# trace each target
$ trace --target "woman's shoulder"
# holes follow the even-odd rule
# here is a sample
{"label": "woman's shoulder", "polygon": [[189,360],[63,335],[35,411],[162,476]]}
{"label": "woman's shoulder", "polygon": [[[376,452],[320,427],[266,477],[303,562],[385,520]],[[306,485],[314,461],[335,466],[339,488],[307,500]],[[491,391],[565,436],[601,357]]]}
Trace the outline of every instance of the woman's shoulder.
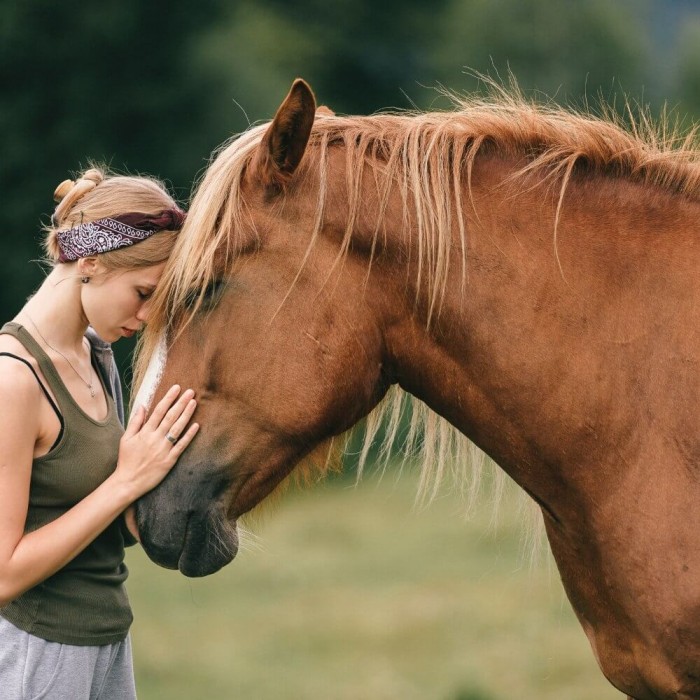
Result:
{"label": "woman's shoulder", "polygon": [[[38,397],[37,390],[39,390],[36,379],[24,362],[28,363],[35,372],[39,370],[37,361],[15,337],[7,334],[0,334],[0,393],[5,395],[9,392],[21,392],[28,398]],[[16,393],[15,398],[21,398]],[[22,362],[15,358],[21,358]]]}
{"label": "woman's shoulder", "polygon": [[[30,363],[35,369],[38,365],[36,360],[20,341],[12,335],[6,333],[4,334],[0,334],[0,353],[8,353],[19,357],[30,362]],[[13,358],[6,358],[11,362]]]}

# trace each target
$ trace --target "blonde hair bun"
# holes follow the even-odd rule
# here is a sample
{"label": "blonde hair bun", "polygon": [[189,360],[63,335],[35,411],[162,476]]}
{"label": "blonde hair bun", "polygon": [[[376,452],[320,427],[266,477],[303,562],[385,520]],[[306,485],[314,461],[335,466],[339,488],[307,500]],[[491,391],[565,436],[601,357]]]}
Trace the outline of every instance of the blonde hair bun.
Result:
{"label": "blonde hair bun", "polygon": [[54,192],[53,198],[56,203],[59,203],[68,194],[75,184],[75,181],[70,179],[66,179],[59,184],[56,188]]}
{"label": "blonde hair bun", "polygon": [[59,184],[54,193],[54,200],[59,203],[54,212],[53,219],[56,224],[62,224],[68,211],[72,209],[79,199],[99,185],[105,179],[105,175],[102,170],[95,168],[89,168],[76,182],[68,178]]}

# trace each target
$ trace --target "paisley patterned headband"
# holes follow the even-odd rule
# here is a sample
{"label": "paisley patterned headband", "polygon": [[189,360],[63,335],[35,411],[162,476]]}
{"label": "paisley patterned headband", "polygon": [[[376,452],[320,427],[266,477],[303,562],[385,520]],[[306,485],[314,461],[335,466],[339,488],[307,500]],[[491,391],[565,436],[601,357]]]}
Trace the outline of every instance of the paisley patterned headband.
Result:
{"label": "paisley patterned headband", "polygon": [[105,218],[81,224],[68,230],[56,232],[60,252],[59,262],[64,263],[129,246],[144,240],[157,232],[167,230],[175,231],[182,228],[186,214],[178,208],[171,208],[154,215],[139,213],[129,213],[110,218]]}

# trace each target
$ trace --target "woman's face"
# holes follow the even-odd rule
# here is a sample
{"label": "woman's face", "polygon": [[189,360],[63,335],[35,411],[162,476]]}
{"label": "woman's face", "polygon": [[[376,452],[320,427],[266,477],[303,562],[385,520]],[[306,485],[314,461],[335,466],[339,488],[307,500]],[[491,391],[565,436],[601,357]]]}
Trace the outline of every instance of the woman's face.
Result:
{"label": "woman's face", "polygon": [[153,266],[129,270],[107,271],[97,269],[88,283],[81,285],[81,294],[83,309],[89,323],[104,341],[111,343],[122,337],[130,337],[147,322],[151,297],[165,267],[165,262]]}

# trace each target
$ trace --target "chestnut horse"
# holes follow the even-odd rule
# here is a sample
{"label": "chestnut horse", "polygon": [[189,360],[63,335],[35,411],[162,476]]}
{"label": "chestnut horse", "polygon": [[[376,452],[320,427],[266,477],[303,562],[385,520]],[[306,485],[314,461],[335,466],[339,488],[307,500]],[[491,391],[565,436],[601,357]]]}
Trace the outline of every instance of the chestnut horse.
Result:
{"label": "chestnut horse", "polygon": [[262,500],[310,453],[379,406],[396,418],[401,395],[415,396],[414,435],[427,444],[424,477],[439,480],[453,444],[464,449],[466,437],[486,452],[539,504],[564,587],[606,677],[632,698],[700,698],[700,435],[700,166],[692,136],[680,145],[638,126],[630,131],[608,119],[530,104],[512,93],[461,101],[453,112],[342,117],[317,106],[309,86],[297,80],[271,123],[252,128],[220,150],[197,189],[185,227],[156,294],[137,363],[138,402],[149,404],[174,382],[196,389],[201,432],[163,483],[138,503],[137,518],[145,551],[157,563],[196,577],[214,572],[236,556],[236,520]]}

